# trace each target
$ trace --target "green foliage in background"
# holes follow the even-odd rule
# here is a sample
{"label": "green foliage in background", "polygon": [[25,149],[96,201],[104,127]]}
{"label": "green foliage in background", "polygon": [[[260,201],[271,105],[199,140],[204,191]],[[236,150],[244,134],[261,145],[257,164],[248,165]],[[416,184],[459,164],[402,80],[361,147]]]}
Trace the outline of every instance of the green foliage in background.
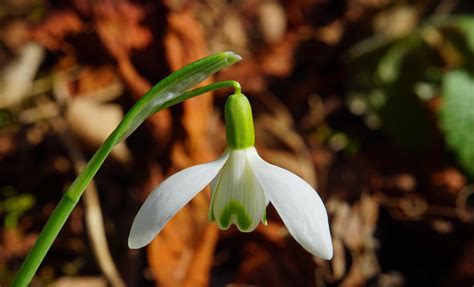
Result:
{"label": "green foliage in background", "polygon": [[[430,150],[434,137],[433,131],[439,128],[443,135],[446,145],[456,156],[460,165],[470,176],[474,177],[474,25],[474,16],[446,16],[426,21],[405,35],[394,37],[385,36],[382,41],[378,38],[365,40],[353,48],[349,54],[355,76],[349,88],[348,107],[354,114],[362,117],[370,129],[379,129],[393,142],[416,155]],[[437,97],[441,97],[441,105],[428,105],[428,103]],[[432,120],[438,118],[438,122]]]}
{"label": "green foliage in background", "polygon": [[444,78],[442,84],[443,90],[443,103],[439,115],[440,121],[447,145],[455,152],[460,163],[464,169],[468,172],[470,176],[474,176],[474,77],[465,70],[459,70],[448,73]]}
{"label": "green foliage in background", "polygon": [[[429,116],[421,98],[417,96],[415,87],[420,82],[424,81],[427,68],[430,62],[431,54],[427,52],[427,46],[417,32],[408,36],[395,40],[383,48],[374,50],[358,59],[354,64],[356,77],[350,94],[357,94],[364,108],[361,114],[369,127],[375,129],[381,128],[387,137],[403,148],[416,153],[420,153],[430,149],[432,141]],[[353,102],[349,102],[349,107],[353,110]]]}
{"label": "green foliage in background", "polygon": [[18,219],[27,211],[33,207],[35,201],[34,197],[30,194],[17,194],[14,188],[10,186],[6,186],[0,189],[0,194],[3,199],[0,202],[0,213],[4,213],[4,228],[15,228],[18,222]]}

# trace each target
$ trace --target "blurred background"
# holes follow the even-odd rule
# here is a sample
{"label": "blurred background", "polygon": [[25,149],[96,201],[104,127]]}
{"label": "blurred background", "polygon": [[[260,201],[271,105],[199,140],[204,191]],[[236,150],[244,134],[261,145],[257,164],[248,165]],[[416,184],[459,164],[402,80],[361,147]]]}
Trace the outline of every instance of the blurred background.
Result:
{"label": "blurred background", "polygon": [[230,89],[204,95],[154,115],[112,153],[64,227],[30,286],[451,286],[472,286],[474,279],[474,2],[469,0],[343,0],[298,0],[294,1],[258,0],[68,1],[6,0],[0,1],[0,286],[8,286],[60,197],[88,159],[118,123],[126,111],[155,83],[181,66],[218,51],[233,50],[245,59],[206,82],[232,79],[240,82],[254,109],[257,148],[264,159],[295,172],[316,187],[329,212],[335,254],[331,262],[314,258],[291,238],[272,206],[267,209],[269,225],[246,235],[233,228],[223,232],[207,221],[209,191],[203,192],[187,205],[146,249],[128,250],[127,237],[133,218],[150,191],[166,177],[186,167],[215,159],[225,148],[223,105]]}

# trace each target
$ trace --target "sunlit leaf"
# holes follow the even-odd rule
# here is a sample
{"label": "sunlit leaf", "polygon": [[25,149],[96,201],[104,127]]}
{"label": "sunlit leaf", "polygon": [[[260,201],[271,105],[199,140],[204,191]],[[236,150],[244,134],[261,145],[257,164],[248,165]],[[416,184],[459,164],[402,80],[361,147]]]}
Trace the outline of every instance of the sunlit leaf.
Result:
{"label": "sunlit leaf", "polygon": [[447,145],[454,151],[458,158],[459,162],[470,175],[474,177],[474,85],[474,77],[463,70],[459,70],[449,73],[444,77],[442,86],[443,90],[443,104],[439,116]]}

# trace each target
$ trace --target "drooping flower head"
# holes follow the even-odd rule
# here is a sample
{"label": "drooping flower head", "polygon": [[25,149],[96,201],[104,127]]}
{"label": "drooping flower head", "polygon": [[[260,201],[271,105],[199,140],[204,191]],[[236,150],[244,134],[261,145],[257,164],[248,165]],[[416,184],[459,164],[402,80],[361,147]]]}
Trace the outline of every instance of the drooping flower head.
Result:
{"label": "drooping flower head", "polygon": [[328,260],[332,258],[333,251],[326,210],[322,201],[315,190],[301,178],[286,170],[268,163],[259,156],[254,146],[255,138],[251,107],[247,98],[240,91],[228,97],[225,106],[225,116],[227,148],[219,159],[209,163],[198,165],[182,170],[167,179],[151,193],[139,211],[133,222],[128,242],[130,248],[140,248],[151,242],[169,220],[200,191],[210,184],[212,195],[209,211],[209,219],[216,222],[219,228],[228,229],[233,223],[241,232],[252,232],[260,222],[266,225],[266,208],[269,202],[274,206],[292,236],[307,250],[314,255]]}

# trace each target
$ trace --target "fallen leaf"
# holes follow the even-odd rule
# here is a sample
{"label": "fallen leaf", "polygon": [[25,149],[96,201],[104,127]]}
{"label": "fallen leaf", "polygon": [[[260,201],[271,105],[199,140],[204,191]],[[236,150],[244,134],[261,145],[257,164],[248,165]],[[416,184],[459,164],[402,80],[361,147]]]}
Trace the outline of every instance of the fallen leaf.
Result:
{"label": "fallen leaf", "polygon": [[30,35],[29,26],[26,20],[15,19],[6,23],[0,32],[0,38],[1,42],[11,50],[14,51],[21,49],[30,39]]}
{"label": "fallen leaf", "polygon": [[143,7],[137,4],[129,3],[125,1],[100,1],[93,6],[97,31],[103,43],[111,54],[118,58],[124,57],[129,54],[132,49],[141,49],[146,47],[151,42],[152,36],[150,30],[140,25],[140,21],[144,18],[145,14]]}
{"label": "fallen leaf", "polygon": [[458,170],[454,168],[447,168],[436,172],[432,174],[431,179],[432,184],[442,189],[442,190],[446,190],[452,193],[458,193],[466,184],[466,177]]}
{"label": "fallen leaf", "polygon": [[[145,78],[141,76],[134,66],[130,59],[130,53],[132,49],[141,49],[146,47],[151,41],[152,35],[149,29],[140,24],[145,14],[143,6],[122,1],[117,2],[107,1],[102,1],[97,5],[93,5],[92,8],[98,35],[104,45],[110,54],[117,60],[119,71],[123,81],[136,99],[144,95],[152,86]],[[148,118],[146,123],[151,126],[153,138],[155,138],[159,148],[165,147],[168,143],[171,137],[171,115],[169,110],[163,110]],[[86,4],[83,9],[87,10],[89,8]]]}
{"label": "fallen leaf", "polygon": [[[351,206],[347,203],[334,199],[330,199],[327,204],[329,214],[332,214],[333,219],[331,224],[334,246],[334,257],[332,261],[333,269],[332,275],[330,276],[333,281],[343,279],[339,286],[363,286],[369,278],[379,273],[380,269],[376,255],[376,241],[374,235],[376,225],[378,217],[379,205],[375,199],[371,196],[363,193],[360,200]],[[347,272],[346,265],[345,252],[343,245],[350,251],[352,264]]]}
{"label": "fallen leaf", "polygon": [[42,63],[44,55],[44,49],[39,45],[35,43],[28,43],[20,49],[18,57],[12,60],[2,71],[0,77],[1,86],[0,95],[0,108],[10,107],[17,104],[30,95],[34,79],[41,63]]}
{"label": "fallen leaf", "polygon": [[259,19],[259,25],[263,35],[263,37],[267,43],[272,44],[276,43],[281,40],[283,36],[286,32],[286,20],[287,22],[285,11],[281,4],[275,1],[266,1],[260,5],[258,9]]}
{"label": "fallen leaf", "polygon": [[[81,141],[95,149],[99,147],[117,126],[123,117],[122,108],[116,104],[109,104],[99,103],[93,100],[86,98],[74,98],[70,103],[67,110],[66,118],[71,127],[71,129]],[[121,162],[128,162],[131,158],[130,152],[123,141],[113,149],[111,155]]]}
{"label": "fallen leaf", "polygon": [[64,40],[65,36],[81,32],[84,24],[76,13],[70,10],[66,10],[64,11],[57,11],[50,13],[46,19],[39,25],[32,30],[31,34],[33,39],[38,42],[47,49],[55,51],[68,49],[68,43]]}
{"label": "fallen leaf", "polygon": [[76,91],[74,91],[72,96],[87,97],[92,98],[96,101],[104,102],[113,100],[122,95],[123,89],[122,84],[116,71],[111,65],[104,65],[96,68],[88,66],[81,69],[78,76],[77,75]]}
{"label": "fallen leaf", "polygon": [[106,280],[102,277],[83,276],[79,277],[79,276],[75,277],[71,276],[63,276],[65,277],[61,277],[49,285],[52,287],[104,287],[108,286]]}

